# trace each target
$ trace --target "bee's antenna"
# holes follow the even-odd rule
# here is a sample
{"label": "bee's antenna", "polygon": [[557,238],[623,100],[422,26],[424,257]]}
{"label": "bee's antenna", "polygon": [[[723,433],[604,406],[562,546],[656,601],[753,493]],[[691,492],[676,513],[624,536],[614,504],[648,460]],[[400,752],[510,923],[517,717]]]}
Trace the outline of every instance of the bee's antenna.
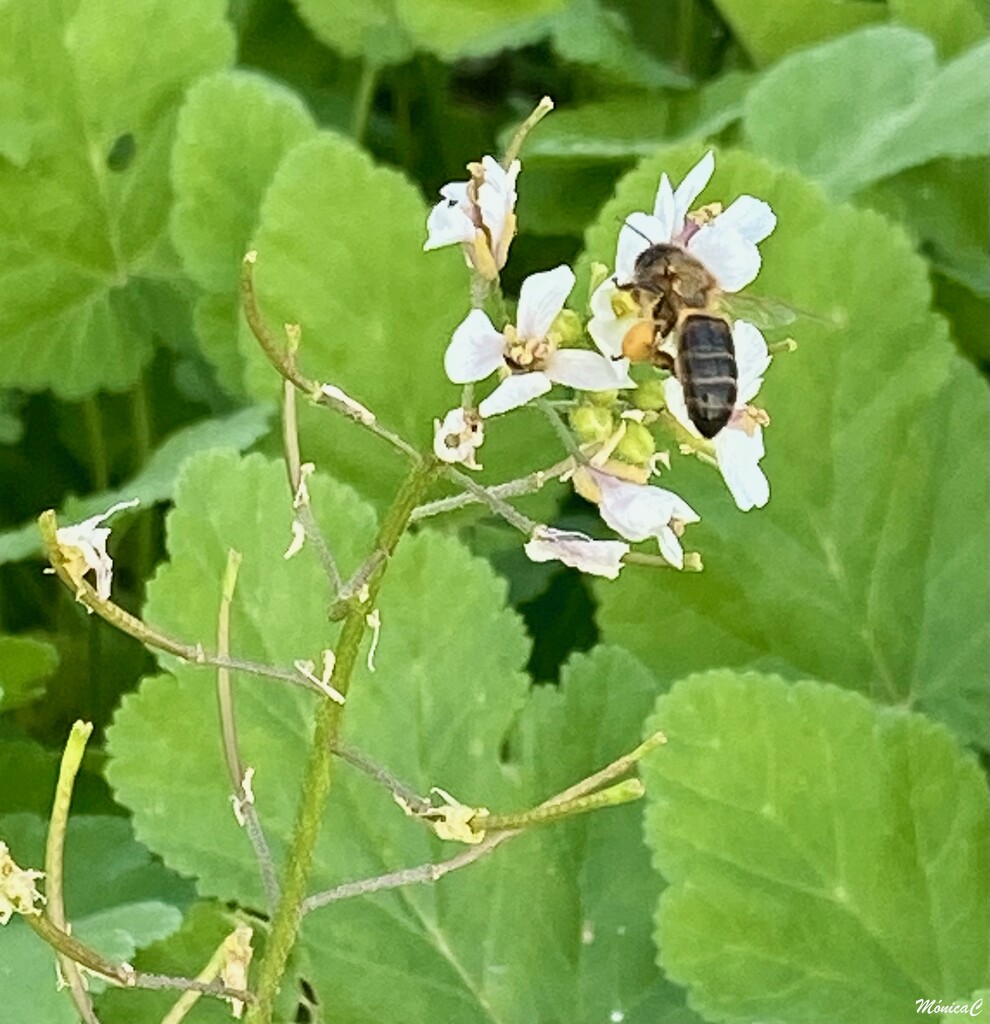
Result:
{"label": "bee's antenna", "polygon": [[627,227],[642,238],[651,245],[655,243],[642,231],[631,224],[628,221],[621,218],[616,218],[623,226]]}

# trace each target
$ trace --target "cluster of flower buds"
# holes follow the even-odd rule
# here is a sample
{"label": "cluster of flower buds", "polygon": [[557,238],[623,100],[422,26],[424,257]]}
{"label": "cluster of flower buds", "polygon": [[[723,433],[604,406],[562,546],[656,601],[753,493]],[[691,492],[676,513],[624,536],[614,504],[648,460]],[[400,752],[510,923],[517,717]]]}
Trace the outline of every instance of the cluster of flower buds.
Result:
{"label": "cluster of flower buds", "polygon": [[[652,213],[630,212],[619,233],[614,274],[597,265],[587,323],[565,305],[576,279],[567,265],[529,276],[522,284],[514,322],[495,324],[483,309],[472,309],[454,332],[443,360],[448,379],[469,386],[497,375],[498,385],[475,406],[472,389],[466,391],[465,407],[451,410],[436,426],[434,451],[442,460],[476,469],[486,421],[540,398],[558,384],[574,391],[569,418],[579,455],[568,475],[576,491],[597,506],[603,521],[624,540],[599,540],[541,525],[525,548],[536,562],[554,559],[596,575],[615,579],[632,544],[654,539],[663,558],[676,569],[686,567],[680,537],[700,516],[677,494],[648,482],[671,466],[668,452],[658,452],[651,427],[662,420],[684,451],[716,463],[738,507],[744,511],[767,504],[770,487],[760,465],[764,452],[762,430],[770,421],[765,411],[752,405],[771,359],[764,336],[752,322],[724,317],[733,296],[755,279],[762,263],[758,246],[773,231],[777,220],[768,203],[745,194],[723,209],[719,202],[693,208],[714,173],[714,155],[709,151],[675,189],[665,173],[661,178]],[[504,167],[487,155],[480,164],[469,164],[470,180],[444,185],[442,199],[429,214],[426,249],[460,243],[468,264],[484,282],[496,282],[516,229],[515,207],[519,160]],[[690,407],[699,400],[682,373],[683,354],[677,350],[684,315],[704,314],[724,336],[725,364],[733,370],[722,422],[715,432],[700,430]],[[683,266],[705,283],[703,303],[671,269],[656,286],[643,279],[643,256]]]}

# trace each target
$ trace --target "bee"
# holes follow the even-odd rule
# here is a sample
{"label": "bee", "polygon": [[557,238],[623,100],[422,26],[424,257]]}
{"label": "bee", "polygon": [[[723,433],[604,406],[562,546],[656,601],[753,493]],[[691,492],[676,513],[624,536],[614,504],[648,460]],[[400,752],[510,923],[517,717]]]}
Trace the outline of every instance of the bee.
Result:
{"label": "bee", "polygon": [[[672,369],[683,388],[686,406],[692,423],[705,438],[712,439],[728,422],[734,409],[738,391],[737,366],[730,322],[719,312],[722,294],[714,277],[700,261],[679,246],[667,243],[655,243],[643,250],[636,259],[632,281],[617,286],[629,291],[638,305],[650,311],[654,325],[653,336],[643,357],[661,368]],[[672,334],[676,344],[673,358],[662,346]]]}

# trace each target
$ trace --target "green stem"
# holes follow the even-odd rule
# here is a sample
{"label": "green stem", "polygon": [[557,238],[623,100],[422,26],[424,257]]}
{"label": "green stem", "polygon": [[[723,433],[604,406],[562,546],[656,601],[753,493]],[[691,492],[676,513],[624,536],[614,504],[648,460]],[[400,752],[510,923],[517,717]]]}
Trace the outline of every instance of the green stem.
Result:
{"label": "green stem", "polygon": [[514,831],[531,825],[549,823],[571,816],[633,801],[643,796],[646,792],[640,779],[629,779],[600,791],[566,801],[536,808],[523,813],[499,815],[487,814],[476,815],[471,822],[472,828],[485,831]]}
{"label": "green stem", "polygon": [[[277,990],[296,938],[315,847],[332,781],[334,763],[333,750],[337,745],[344,706],[326,698],[317,709],[313,744],[303,784],[282,892],[259,973],[256,1003],[249,1012],[246,1024],[270,1024]],[[373,609],[389,560],[406,528],[418,501],[437,474],[438,466],[434,459],[422,459],[415,464],[396,496],[381,526],[376,546],[384,555],[368,582],[368,595],[365,601],[353,604],[345,619],[337,646],[335,663],[330,685],[346,698],[357,661],[369,614]]]}
{"label": "green stem", "polygon": [[[92,732],[92,723],[76,721],[73,725],[63,753],[51,813],[45,855],[46,892],[47,900],[45,914],[61,931],[66,929],[63,886],[64,862],[64,844],[74,783],[80,767],[87,741]],[[60,955],[58,960],[73,1003],[85,1024],[98,1024],[93,1006],[77,964],[67,956]]]}
{"label": "green stem", "polygon": [[94,396],[86,400],[82,405],[82,409],[91,463],[92,482],[94,491],[103,491],[109,488],[109,464],[103,425],[103,420],[98,398]]}
{"label": "green stem", "polygon": [[[145,465],[151,453],[153,445],[153,431],[148,394],[143,375],[137,382],[132,392],[131,413],[133,427],[134,471],[139,472]],[[149,578],[153,567],[154,522],[152,513],[148,511],[138,517],[135,565],[137,578],[143,582]]]}
{"label": "green stem", "polygon": [[364,139],[376,90],[378,75],[378,65],[366,59],[363,64],[356,97],[352,125],[352,133],[356,142],[361,143]]}

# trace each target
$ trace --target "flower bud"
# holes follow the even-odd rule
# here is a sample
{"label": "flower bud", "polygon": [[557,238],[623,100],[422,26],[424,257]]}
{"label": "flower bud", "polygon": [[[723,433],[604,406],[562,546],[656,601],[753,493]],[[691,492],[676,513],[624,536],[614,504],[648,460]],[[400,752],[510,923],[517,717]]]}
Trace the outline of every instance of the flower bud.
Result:
{"label": "flower bud", "polygon": [[563,307],[554,320],[548,333],[555,335],[559,344],[565,347],[574,345],[583,336],[584,327],[580,317],[572,310]]}
{"label": "flower bud", "polygon": [[631,421],[626,421],[626,431],[616,447],[614,454],[624,461],[634,465],[642,465],[648,463],[655,451],[655,441],[649,430],[641,424]]}
{"label": "flower bud", "polygon": [[619,394],[617,390],[607,390],[609,391],[590,392],[586,394],[586,400],[591,404],[595,406],[600,406],[604,408],[610,408],[615,402]]}
{"label": "flower bud", "polygon": [[631,399],[634,406],[639,409],[647,411],[659,411],[665,407],[664,382],[656,377],[640,384],[638,388],[631,393]]}
{"label": "flower bud", "polygon": [[612,413],[610,409],[597,405],[583,404],[571,411],[569,419],[572,428],[582,444],[595,443],[603,443],[611,436],[614,430],[614,423]]}

